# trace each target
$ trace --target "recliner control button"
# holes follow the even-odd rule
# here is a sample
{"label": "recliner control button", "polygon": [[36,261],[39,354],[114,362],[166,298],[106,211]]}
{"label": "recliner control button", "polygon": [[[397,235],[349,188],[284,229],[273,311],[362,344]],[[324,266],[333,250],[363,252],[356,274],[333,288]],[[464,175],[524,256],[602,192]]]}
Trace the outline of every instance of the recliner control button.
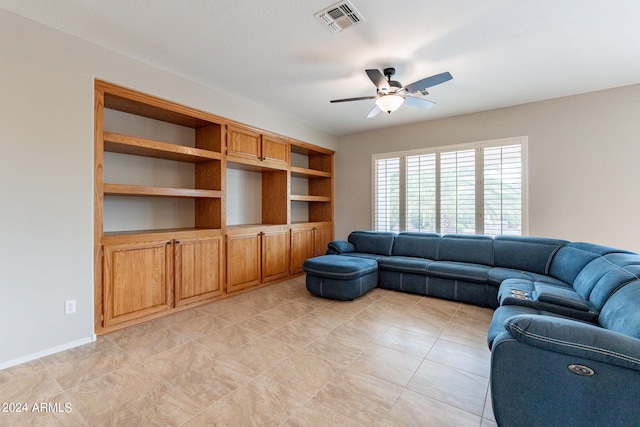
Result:
{"label": "recliner control button", "polygon": [[575,374],[582,376],[593,376],[595,372],[590,368],[586,366],[577,364],[570,364],[568,367],[569,371]]}

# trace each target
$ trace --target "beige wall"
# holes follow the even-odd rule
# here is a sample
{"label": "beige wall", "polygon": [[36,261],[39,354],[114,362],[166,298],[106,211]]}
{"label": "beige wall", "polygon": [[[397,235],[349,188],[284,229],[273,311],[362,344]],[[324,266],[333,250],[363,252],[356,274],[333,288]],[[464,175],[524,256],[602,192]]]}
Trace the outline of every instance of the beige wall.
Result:
{"label": "beige wall", "polygon": [[575,241],[586,241],[640,251],[640,85],[619,88],[433,121],[340,137],[336,159],[336,237],[345,238],[352,229],[371,229],[371,154],[488,140],[528,135],[529,235],[555,237]]}
{"label": "beige wall", "polygon": [[[270,109],[223,94],[116,53],[67,35],[0,9],[0,235],[2,239],[0,256],[0,369],[93,340],[93,92],[94,78],[102,79],[268,130],[332,149],[336,147],[335,137],[297,122]],[[64,300],[77,300],[77,313],[64,316]]]}

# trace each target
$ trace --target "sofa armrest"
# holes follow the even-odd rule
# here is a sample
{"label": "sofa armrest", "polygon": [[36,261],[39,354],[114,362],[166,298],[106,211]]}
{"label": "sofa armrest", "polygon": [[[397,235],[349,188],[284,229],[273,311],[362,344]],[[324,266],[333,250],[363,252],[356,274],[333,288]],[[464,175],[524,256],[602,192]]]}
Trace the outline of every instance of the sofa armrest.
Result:
{"label": "sofa armrest", "polygon": [[598,326],[569,319],[546,316],[522,314],[508,318],[504,323],[506,330],[518,341],[531,346],[559,353],[619,366],[640,371],[640,340],[602,328]]}
{"label": "sofa armrest", "polygon": [[333,241],[328,244],[328,249],[326,254],[337,254],[355,252],[355,247],[353,244],[346,241]]}

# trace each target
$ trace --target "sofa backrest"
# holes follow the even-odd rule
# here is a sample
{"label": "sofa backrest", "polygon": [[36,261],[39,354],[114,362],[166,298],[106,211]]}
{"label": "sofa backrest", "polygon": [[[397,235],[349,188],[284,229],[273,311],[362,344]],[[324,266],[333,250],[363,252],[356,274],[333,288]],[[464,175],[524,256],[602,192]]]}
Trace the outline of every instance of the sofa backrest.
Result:
{"label": "sofa backrest", "polygon": [[493,265],[493,246],[494,240],[491,236],[475,235],[447,234],[442,236],[439,247],[437,260],[462,262],[489,265]]}
{"label": "sofa backrest", "polygon": [[553,277],[569,284],[573,284],[576,278],[585,266],[600,256],[595,253],[586,251],[565,245],[556,252],[551,262],[548,274]]}
{"label": "sofa backrest", "polygon": [[613,253],[626,253],[628,254],[633,252],[616,248],[591,243],[581,242],[571,242],[566,245],[572,247],[586,251],[595,253],[599,255],[605,255]]}
{"label": "sofa backrest", "polygon": [[636,275],[622,267],[613,264],[603,257],[598,257],[585,266],[576,277],[572,285],[575,291],[584,299],[590,301],[594,309],[600,311],[603,306],[611,295],[621,287],[639,278]]}
{"label": "sofa backrest", "polygon": [[437,233],[402,232],[398,234],[393,244],[392,255],[397,256],[401,256],[416,257],[435,260],[437,259],[439,246],[441,239],[441,235]]}
{"label": "sofa backrest", "polygon": [[624,286],[612,295],[604,305],[599,316],[599,322],[602,327],[629,336],[640,339],[640,280],[637,280]]}
{"label": "sofa backrest", "polygon": [[381,255],[391,255],[394,241],[396,234],[391,232],[361,231],[354,231],[348,236],[348,241],[354,245],[356,252]]}
{"label": "sofa backrest", "polygon": [[493,247],[494,255],[494,266],[514,269],[532,272],[545,275],[549,273],[552,258],[558,250],[568,242],[564,240],[523,236],[508,236],[502,235],[494,237],[494,243]]}

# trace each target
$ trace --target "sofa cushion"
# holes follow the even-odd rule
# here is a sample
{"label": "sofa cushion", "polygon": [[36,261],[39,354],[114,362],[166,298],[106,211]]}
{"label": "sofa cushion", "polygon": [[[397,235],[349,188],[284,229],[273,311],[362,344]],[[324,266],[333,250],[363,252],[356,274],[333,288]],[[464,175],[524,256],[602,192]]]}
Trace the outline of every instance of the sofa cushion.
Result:
{"label": "sofa cushion", "polygon": [[494,239],[494,257],[493,264],[498,267],[502,267],[533,272],[540,274],[548,274],[552,258],[556,251],[567,243],[565,240],[520,236],[496,236]]}
{"label": "sofa cushion", "polygon": [[427,266],[435,261],[421,258],[401,256],[392,256],[390,257],[381,257],[378,261],[378,267],[385,270],[401,272],[406,272],[427,275]]}
{"label": "sofa cushion", "polygon": [[442,237],[439,247],[438,255],[437,259],[441,261],[450,261],[476,264],[493,265],[493,238],[489,236],[473,235],[466,235],[450,234]]}
{"label": "sofa cushion", "polygon": [[580,320],[592,323],[596,323],[598,318],[598,312],[592,308],[591,303],[583,299],[570,285],[566,284],[557,285],[535,281],[529,281],[525,279],[508,279],[503,282],[498,291],[498,300],[501,306],[521,306],[553,313]]}
{"label": "sofa cushion", "polygon": [[355,231],[349,234],[348,241],[355,246],[355,252],[383,255],[391,255],[392,247],[396,234],[389,232],[359,231]]}
{"label": "sofa cushion", "polygon": [[493,267],[490,271],[488,280],[490,284],[497,286],[506,280],[512,279],[526,279],[532,281],[538,281],[563,286],[567,286],[567,284],[555,278],[542,274],[519,270],[511,269],[500,267]]}
{"label": "sofa cushion", "polygon": [[304,261],[303,268],[306,273],[318,276],[323,277],[341,280],[351,280],[363,276],[372,272],[377,271],[377,262],[371,259],[350,257],[338,255],[326,255],[312,258],[310,258]]}
{"label": "sofa cushion", "polygon": [[392,256],[401,256],[416,257],[435,260],[438,256],[438,249],[441,238],[441,235],[436,233],[422,233],[405,232],[398,234],[393,244]]}
{"label": "sofa cushion", "polygon": [[585,251],[568,246],[564,246],[558,250],[552,260],[548,274],[567,283],[572,284],[579,273],[587,264],[600,256],[594,253]]}
{"label": "sofa cushion", "polygon": [[434,276],[456,280],[462,280],[486,284],[488,281],[488,277],[491,267],[486,265],[457,262],[441,261],[435,261],[427,265],[427,273]]}
{"label": "sofa cushion", "polygon": [[600,313],[599,322],[604,328],[626,335],[640,339],[640,280],[637,280],[624,286],[611,296],[604,305]]}
{"label": "sofa cushion", "polygon": [[550,285],[535,283],[535,289],[534,298],[541,302],[556,305],[562,306],[573,309],[583,311],[589,311],[591,307],[579,294],[572,289]]}

